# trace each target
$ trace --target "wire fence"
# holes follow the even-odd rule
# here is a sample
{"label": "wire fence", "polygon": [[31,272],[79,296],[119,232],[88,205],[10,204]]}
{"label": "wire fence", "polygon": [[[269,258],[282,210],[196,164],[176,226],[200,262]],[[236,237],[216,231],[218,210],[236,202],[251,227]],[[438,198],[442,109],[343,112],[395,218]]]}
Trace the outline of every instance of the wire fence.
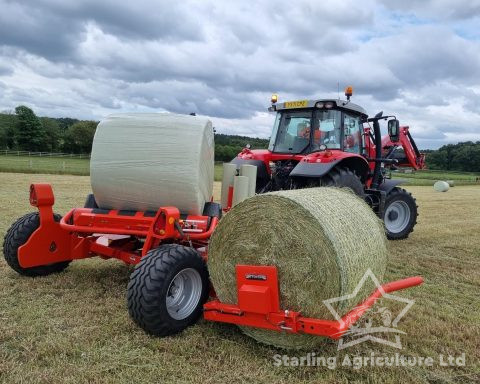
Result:
{"label": "wire fence", "polygon": [[0,150],[0,172],[36,173],[64,174],[81,175],[89,175],[90,161],[89,155],[85,155],[58,153],[37,152],[19,151],[8,151]]}
{"label": "wire fence", "polygon": [[61,158],[69,158],[86,159],[90,159],[90,154],[81,154],[65,153],[43,152],[22,151],[18,151],[5,149],[0,151],[0,155],[9,156],[15,156],[22,157],[26,156],[31,157],[40,157]]}

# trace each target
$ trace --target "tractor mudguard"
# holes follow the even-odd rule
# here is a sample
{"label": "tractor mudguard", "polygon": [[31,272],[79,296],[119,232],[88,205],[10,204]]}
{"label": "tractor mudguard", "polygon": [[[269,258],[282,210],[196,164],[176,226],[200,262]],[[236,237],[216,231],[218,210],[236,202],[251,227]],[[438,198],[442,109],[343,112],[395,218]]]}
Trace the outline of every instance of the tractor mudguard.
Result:
{"label": "tractor mudguard", "polygon": [[328,163],[309,163],[301,161],[295,167],[291,172],[289,176],[292,177],[302,177],[317,178],[321,177],[330,172],[330,170],[336,166],[341,160],[337,160],[339,161],[335,161]]}
{"label": "tractor mudguard", "polygon": [[386,179],[384,182],[379,185],[378,189],[385,192],[387,194],[394,188],[398,185],[402,184],[406,182],[406,180],[398,179],[399,180]]}

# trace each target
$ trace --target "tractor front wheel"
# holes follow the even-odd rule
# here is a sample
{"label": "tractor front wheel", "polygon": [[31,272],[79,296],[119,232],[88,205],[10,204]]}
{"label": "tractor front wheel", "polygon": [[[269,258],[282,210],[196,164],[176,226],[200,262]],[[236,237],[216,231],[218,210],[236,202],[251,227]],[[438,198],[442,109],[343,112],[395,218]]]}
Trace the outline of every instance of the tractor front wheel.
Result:
{"label": "tractor front wheel", "polygon": [[[38,212],[29,213],[18,219],[9,229],[4,237],[3,250],[4,257],[7,263],[10,267],[21,275],[33,277],[38,276],[45,276],[53,273],[57,273],[62,271],[69,266],[70,261],[64,261],[51,264],[38,266],[34,267],[24,268],[19,264],[18,255],[18,250],[22,245],[26,243],[35,230],[40,227],[40,218]],[[54,221],[59,222],[61,218],[59,214],[54,214]]]}
{"label": "tractor front wheel", "polygon": [[389,240],[398,240],[407,238],[412,231],[417,221],[417,217],[418,215],[416,201],[412,196],[412,195],[402,188],[395,187],[390,191],[386,197],[383,221],[384,221],[387,237]]}
{"label": "tractor front wheel", "polygon": [[205,262],[195,249],[175,244],[167,244],[148,252],[136,267],[130,278],[128,286],[127,300],[129,313],[134,322],[150,334],[157,336],[166,336],[178,333],[196,322],[202,313],[203,305],[208,298],[209,286],[209,280],[207,268]]}

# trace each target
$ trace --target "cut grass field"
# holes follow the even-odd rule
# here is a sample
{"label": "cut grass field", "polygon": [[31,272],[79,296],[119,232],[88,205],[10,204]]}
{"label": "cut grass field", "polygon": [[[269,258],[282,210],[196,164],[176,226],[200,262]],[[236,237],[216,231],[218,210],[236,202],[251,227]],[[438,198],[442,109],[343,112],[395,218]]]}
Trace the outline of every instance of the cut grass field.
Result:
{"label": "cut grass field", "polygon": [[[174,337],[159,339],[148,336],[130,321],[125,304],[126,285],[132,268],[119,262],[94,259],[75,262],[63,273],[43,278],[26,278],[18,275],[0,260],[0,382],[85,383],[141,383],[145,382],[206,383],[268,382],[283,383],[466,383],[480,382],[480,352],[478,347],[480,338],[480,186],[459,186],[445,193],[437,193],[430,187],[407,187],[417,198],[420,214],[415,231],[407,240],[389,243],[389,259],[385,281],[419,274],[424,276],[426,284],[397,294],[417,301],[400,322],[399,328],[407,333],[401,336],[403,351],[369,342],[338,352],[335,343],[326,343],[324,347],[315,351],[317,356],[337,356],[338,367],[332,370],[325,367],[275,367],[273,358],[275,354],[304,355],[308,352],[287,352],[258,344],[240,332],[236,327],[203,321]],[[2,208],[0,219],[0,233],[2,237],[14,220],[33,209],[28,205],[28,187],[31,182],[51,182],[56,196],[55,210],[63,214],[72,207],[82,206],[89,189],[89,177],[0,173],[0,200]],[[360,369],[340,366],[346,356],[393,355],[397,352],[405,356],[431,356],[434,360],[433,367],[364,367]],[[439,365],[440,355],[460,356],[465,352],[466,364],[460,367],[443,367]],[[216,184],[216,198],[220,190]]]}
{"label": "cut grass field", "polygon": [[392,173],[393,178],[405,180],[406,184],[411,185],[428,185],[432,186],[437,180],[450,180],[454,181],[455,185],[480,185],[480,173],[479,173],[448,171],[426,170],[420,170],[413,173]]}
{"label": "cut grass field", "polygon": [[86,158],[79,158],[40,156],[24,156],[2,155],[0,153],[0,172],[13,172],[45,174],[56,174],[79,175],[89,175],[90,169],[90,161]]}

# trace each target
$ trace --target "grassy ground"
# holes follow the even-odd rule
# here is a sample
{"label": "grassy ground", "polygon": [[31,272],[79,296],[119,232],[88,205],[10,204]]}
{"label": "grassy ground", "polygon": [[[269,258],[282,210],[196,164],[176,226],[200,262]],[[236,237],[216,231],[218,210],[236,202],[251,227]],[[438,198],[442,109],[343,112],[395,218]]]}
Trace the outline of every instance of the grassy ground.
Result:
{"label": "grassy ground", "polygon": [[89,168],[90,161],[88,159],[61,157],[49,157],[0,155],[0,172],[15,172],[30,173],[57,174],[80,175],[89,175],[90,170]]}
{"label": "grassy ground", "polygon": [[[34,279],[18,276],[0,260],[0,382],[84,383],[201,382],[207,383],[230,382],[321,383],[471,383],[480,381],[480,352],[478,348],[480,337],[480,235],[480,186],[454,187],[446,193],[437,193],[430,187],[408,187],[418,199],[420,215],[416,230],[407,240],[389,243],[390,255],[386,280],[420,274],[427,280],[423,286],[401,292],[400,296],[414,298],[416,302],[399,325],[408,334],[402,336],[403,349],[401,353],[406,356],[431,356],[435,359],[434,367],[365,367],[357,370],[351,367],[339,367],[333,370],[323,367],[274,367],[273,355],[284,351],[260,345],[245,336],[236,327],[201,321],[178,336],[160,339],[147,336],[129,320],[125,303],[125,292],[131,268],[116,261],[88,260],[73,263],[63,274]],[[0,200],[3,210],[0,219],[0,232],[2,236],[15,218],[33,209],[28,205],[28,186],[31,181],[52,182],[56,196],[56,211],[63,214],[71,207],[82,205],[89,188],[89,177],[50,175],[32,175],[0,173]],[[317,356],[338,356],[339,363],[348,355],[394,355],[397,349],[368,342],[337,353],[335,344],[328,343],[316,352]],[[460,356],[463,352],[466,357],[466,365],[462,367],[439,367],[439,354]]]}
{"label": "grassy ground", "polygon": [[405,179],[407,185],[432,185],[439,180],[450,180],[454,181],[455,185],[480,185],[480,173],[475,173],[448,171],[422,170],[412,173],[392,173],[393,178]]}

